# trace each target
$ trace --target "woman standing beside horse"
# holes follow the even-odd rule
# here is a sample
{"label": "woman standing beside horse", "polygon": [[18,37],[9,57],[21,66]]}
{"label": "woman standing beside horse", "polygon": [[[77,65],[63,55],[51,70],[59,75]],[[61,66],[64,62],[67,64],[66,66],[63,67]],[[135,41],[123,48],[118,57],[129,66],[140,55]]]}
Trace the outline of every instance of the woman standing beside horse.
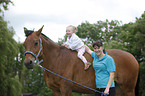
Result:
{"label": "woman standing beside horse", "polygon": [[[108,53],[104,51],[104,48],[102,42],[99,40],[97,40],[97,41],[93,43],[93,45],[94,53],[93,51],[88,48],[90,47],[84,46],[86,47],[86,51],[94,58],[93,63],[93,67],[95,71],[96,81],[96,86],[97,90],[98,90],[105,93],[105,94],[109,94],[109,96],[115,96],[115,87],[114,78],[116,69],[114,59],[110,56],[106,54]],[[95,96],[101,96],[101,94],[99,93],[95,93]]]}

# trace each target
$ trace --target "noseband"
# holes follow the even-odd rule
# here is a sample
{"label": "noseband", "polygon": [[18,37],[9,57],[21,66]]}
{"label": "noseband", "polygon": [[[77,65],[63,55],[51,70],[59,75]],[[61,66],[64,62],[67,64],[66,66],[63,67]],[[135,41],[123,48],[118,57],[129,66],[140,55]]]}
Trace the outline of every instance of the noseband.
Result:
{"label": "noseband", "polygon": [[30,54],[35,57],[36,61],[33,63],[37,64],[41,64],[39,63],[43,62],[43,58],[40,62],[38,58],[38,57],[40,54],[40,52],[42,57],[42,41],[40,37],[40,47],[39,51],[37,55],[35,54],[31,51],[27,51],[23,54],[26,56],[26,54]]}

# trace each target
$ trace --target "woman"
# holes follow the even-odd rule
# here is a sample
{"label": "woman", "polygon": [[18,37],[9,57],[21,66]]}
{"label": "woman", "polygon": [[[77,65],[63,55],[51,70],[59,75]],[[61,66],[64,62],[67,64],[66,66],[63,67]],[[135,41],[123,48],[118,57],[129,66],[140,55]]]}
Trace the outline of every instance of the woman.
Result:
{"label": "woman", "polygon": [[[114,78],[115,72],[116,70],[114,61],[112,57],[108,55],[107,56],[107,52],[105,52],[104,47],[101,41],[99,40],[93,43],[93,47],[94,51],[90,50],[88,46],[85,45],[85,48],[88,53],[94,58],[93,63],[93,67],[95,71],[96,81],[96,86],[97,90],[106,93],[104,94],[109,94],[109,96],[115,96],[115,87]],[[101,94],[99,93],[95,93],[95,96],[101,96]]]}

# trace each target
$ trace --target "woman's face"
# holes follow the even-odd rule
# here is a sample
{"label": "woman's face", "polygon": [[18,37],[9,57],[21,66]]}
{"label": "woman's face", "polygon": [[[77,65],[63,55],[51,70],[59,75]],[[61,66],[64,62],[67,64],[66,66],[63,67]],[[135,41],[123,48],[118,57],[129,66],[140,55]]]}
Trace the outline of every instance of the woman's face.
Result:
{"label": "woman's face", "polygon": [[66,30],[66,35],[69,37],[71,37],[73,33],[73,28],[71,27],[67,27]]}
{"label": "woman's face", "polygon": [[102,46],[98,47],[96,44],[94,47],[94,52],[99,56],[101,56],[103,53],[104,47]]}

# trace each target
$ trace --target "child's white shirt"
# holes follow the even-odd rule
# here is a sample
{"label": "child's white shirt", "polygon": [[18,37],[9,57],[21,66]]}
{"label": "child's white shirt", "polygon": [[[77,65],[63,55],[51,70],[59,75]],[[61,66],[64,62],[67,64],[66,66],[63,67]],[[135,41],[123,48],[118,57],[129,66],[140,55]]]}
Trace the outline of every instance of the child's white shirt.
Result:
{"label": "child's white shirt", "polygon": [[67,37],[67,41],[64,43],[73,50],[76,50],[84,46],[84,44],[82,40],[74,33],[73,33],[71,37],[72,38]]}

